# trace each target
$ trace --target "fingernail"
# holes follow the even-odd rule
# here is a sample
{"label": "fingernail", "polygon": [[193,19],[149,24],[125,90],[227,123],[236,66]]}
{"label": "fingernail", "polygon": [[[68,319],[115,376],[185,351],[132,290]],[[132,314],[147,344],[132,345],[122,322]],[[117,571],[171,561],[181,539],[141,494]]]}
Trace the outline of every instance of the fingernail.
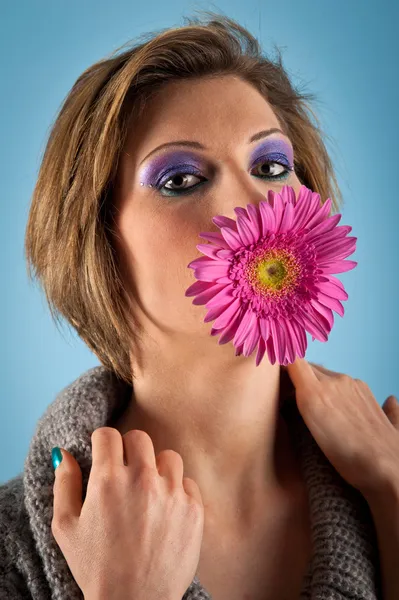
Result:
{"label": "fingernail", "polygon": [[59,447],[54,447],[51,452],[53,466],[55,470],[61,462],[62,460],[62,454]]}

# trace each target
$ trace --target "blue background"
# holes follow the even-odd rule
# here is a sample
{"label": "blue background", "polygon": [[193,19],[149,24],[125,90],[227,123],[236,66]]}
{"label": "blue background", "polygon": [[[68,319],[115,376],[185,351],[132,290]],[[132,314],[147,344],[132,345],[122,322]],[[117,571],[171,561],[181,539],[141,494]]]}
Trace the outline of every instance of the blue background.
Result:
{"label": "blue background", "polygon": [[333,159],[344,198],[341,223],[354,227],[350,235],[358,238],[356,252],[348,258],[359,263],[354,270],[338,275],[349,294],[343,318],[334,313],[335,323],[327,343],[312,342],[309,333],[306,359],[366,381],[381,405],[389,394],[399,395],[397,360],[398,313],[397,308],[399,244],[398,237],[399,196],[394,187],[397,182],[397,150],[399,91],[398,78],[399,38],[397,30],[399,3],[393,1],[380,4],[363,0],[286,0],[281,3],[253,0],[225,0],[218,3],[151,0],[143,3],[120,0],[40,0],[1,3],[0,36],[1,54],[0,135],[1,212],[0,227],[0,277],[3,282],[0,297],[1,331],[0,481],[4,481],[21,472],[37,421],[62,388],[100,361],[68,327],[62,336],[53,323],[43,294],[37,285],[29,284],[25,266],[23,244],[31,196],[50,126],[64,98],[80,73],[93,63],[141,33],[183,24],[182,16],[193,14],[194,9],[211,9],[236,19],[258,37],[267,53],[272,52],[272,42],[276,42],[283,51],[283,62],[294,82],[317,94],[319,101],[314,107],[329,138],[327,145]]}

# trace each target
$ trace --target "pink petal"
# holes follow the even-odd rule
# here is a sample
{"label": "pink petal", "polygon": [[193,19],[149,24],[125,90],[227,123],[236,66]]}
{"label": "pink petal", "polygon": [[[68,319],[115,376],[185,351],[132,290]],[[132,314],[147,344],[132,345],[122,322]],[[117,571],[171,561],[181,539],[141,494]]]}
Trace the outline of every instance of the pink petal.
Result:
{"label": "pink petal", "polygon": [[269,335],[268,341],[267,339],[266,345],[269,361],[272,365],[274,365],[276,361],[276,353],[275,353],[273,337]]}
{"label": "pink petal", "polygon": [[251,329],[252,317],[254,315],[253,310],[247,309],[237,330],[236,334],[234,338],[234,344],[237,348],[243,343],[249,333]]}
{"label": "pink petal", "polygon": [[211,258],[218,259],[217,252],[220,252],[220,247],[218,246],[214,246],[210,244],[198,244],[196,247],[198,250],[207,256]]}
{"label": "pink petal", "polygon": [[219,246],[226,249],[231,249],[230,247],[221,234],[222,233],[216,232],[202,232],[198,235],[204,239],[214,243]]}
{"label": "pink petal", "polygon": [[269,320],[262,317],[259,319],[259,323],[261,334],[264,340],[267,341],[268,338],[270,334],[270,329]]}
{"label": "pink petal", "polygon": [[193,301],[192,304],[197,305],[202,305],[207,303],[208,301],[216,296],[217,297],[220,291],[225,289],[226,287],[225,285],[221,285],[215,284],[209,288],[199,293]]}
{"label": "pink petal", "polygon": [[216,285],[212,282],[195,281],[185,292],[185,296],[190,297],[202,292],[208,289],[213,289]]}
{"label": "pink petal", "polygon": [[294,217],[294,213],[295,209],[293,205],[294,204],[288,203],[285,206],[284,213],[281,222],[279,230],[280,234],[288,231],[292,228]]}
{"label": "pink petal", "polygon": [[275,232],[276,228],[275,217],[272,207],[268,204],[262,201],[261,201],[259,205],[260,212],[262,224],[262,236],[266,236],[269,232]]}
{"label": "pink petal", "polygon": [[260,366],[259,365],[263,358],[266,350],[266,345],[264,340],[262,336],[260,336],[259,341],[258,349],[256,359],[256,366]]}
{"label": "pink petal", "polygon": [[285,206],[284,202],[279,193],[275,193],[274,198],[274,206],[273,206],[275,217],[276,228],[276,232],[278,232],[280,227],[284,211]]}
{"label": "pink petal", "polygon": [[234,251],[232,250],[223,249],[221,250],[219,249],[217,253],[217,257],[223,259],[229,259],[233,257],[234,257]]}
{"label": "pink petal", "polygon": [[206,308],[211,308],[218,305],[223,305],[230,304],[235,297],[233,294],[234,289],[232,285],[223,286],[223,288],[215,294],[213,296],[208,302],[207,300]]}
{"label": "pink petal", "polygon": [[306,329],[317,339],[322,342],[327,341],[327,335],[324,329],[317,318],[314,318],[312,314],[308,311],[302,310],[300,314],[301,318],[303,321]]}
{"label": "pink petal", "polygon": [[236,222],[234,219],[221,215],[219,215],[212,218],[213,223],[217,225],[219,227],[226,227],[230,228],[235,231],[236,229]]}
{"label": "pink petal", "polygon": [[231,305],[226,308],[224,313],[217,318],[213,326],[217,329],[225,328],[230,322],[230,321],[241,307],[241,300],[237,298],[233,301]]}
{"label": "pink petal", "polygon": [[281,329],[279,323],[276,319],[271,319],[270,324],[273,340],[274,338],[274,345],[276,358],[281,365],[284,359],[285,351],[285,341],[284,334]]}
{"label": "pink petal", "polygon": [[252,204],[247,204],[247,210],[254,234],[256,241],[261,237],[262,224],[258,207],[257,207]]}
{"label": "pink petal", "polygon": [[306,241],[310,241],[317,237],[318,235],[322,235],[331,230],[335,228],[337,224],[341,219],[342,215],[334,215],[326,220],[322,222],[317,225],[307,233],[305,234],[304,238]]}
{"label": "pink petal", "polygon": [[326,261],[319,265],[321,272],[325,274],[346,272],[356,267],[358,263],[356,261],[346,260],[345,261],[341,260],[334,260],[330,261]]}
{"label": "pink petal", "polygon": [[334,310],[342,317],[344,316],[344,307],[340,301],[335,298],[333,298],[326,294],[320,291],[316,291],[317,297],[317,299],[323,304]]}
{"label": "pink petal", "polygon": [[341,300],[348,300],[348,295],[346,291],[341,287],[332,281],[324,282],[320,285],[320,291],[325,294],[333,298]]}
{"label": "pink petal", "polygon": [[[326,220],[329,216],[331,209],[331,203],[332,205],[331,199],[327,199],[318,209],[316,213],[308,222],[306,226],[309,230],[314,228]],[[318,201],[320,203],[320,196]]]}
{"label": "pink petal", "polygon": [[237,220],[237,228],[243,244],[245,246],[250,245],[256,242],[258,238],[256,238],[250,222],[247,221],[249,220],[238,215]]}
{"label": "pink petal", "polygon": [[296,335],[297,345],[297,353],[299,357],[303,357],[305,355],[307,346],[307,341],[305,329],[302,320],[300,322],[296,319],[301,318],[299,315],[294,317],[290,320],[290,324]]}
{"label": "pink petal", "polygon": [[249,334],[245,340],[243,350],[244,356],[250,356],[254,350],[259,340],[260,336],[258,325],[258,319],[256,314],[252,312],[251,324],[251,328]]}
{"label": "pink petal", "polygon": [[329,325],[329,331],[331,331],[334,321],[334,315],[331,309],[326,306],[322,304],[316,299],[312,297],[310,300],[310,302],[315,310],[326,319]]}
{"label": "pink petal", "polygon": [[239,324],[241,320],[242,306],[232,318],[230,322],[222,331],[219,341],[219,345],[222,345],[232,340],[237,330]]}
{"label": "pink petal", "polygon": [[[217,264],[213,267],[211,266],[201,267],[195,270],[194,273],[195,277],[204,281],[211,281],[216,282],[219,278],[223,277],[227,277],[227,267],[222,265],[217,265]],[[217,282],[221,283],[220,281]]]}
{"label": "pink petal", "polygon": [[284,185],[280,193],[282,197],[286,204],[291,203],[294,207],[296,203],[296,201],[295,192],[292,186],[286,185]]}
{"label": "pink petal", "polygon": [[322,260],[325,258],[334,258],[342,253],[347,253],[348,256],[354,251],[356,244],[357,238],[350,237],[339,240],[329,241],[328,243],[320,245],[318,249],[318,260]]}
{"label": "pink petal", "polygon": [[230,229],[231,228],[222,227],[221,230],[222,235],[228,245],[228,249],[231,249],[236,250],[240,248],[242,248],[242,243],[240,235],[236,232]]}
{"label": "pink petal", "polygon": [[287,348],[286,355],[288,359],[289,363],[295,362],[296,350],[298,346],[298,342],[294,331],[292,327],[291,320],[286,318],[284,324],[286,331],[286,336]]}

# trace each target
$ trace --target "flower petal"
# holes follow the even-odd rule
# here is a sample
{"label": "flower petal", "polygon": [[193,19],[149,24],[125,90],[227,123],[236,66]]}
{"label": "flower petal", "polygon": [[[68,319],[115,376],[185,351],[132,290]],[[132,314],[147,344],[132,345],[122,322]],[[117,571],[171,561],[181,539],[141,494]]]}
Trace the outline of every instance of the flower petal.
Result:
{"label": "flower petal", "polygon": [[221,215],[219,215],[212,218],[213,223],[217,225],[219,227],[228,227],[235,231],[236,231],[236,222],[234,219]]}
{"label": "flower petal", "polygon": [[224,239],[228,245],[228,249],[231,249],[236,250],[240,248],[242,248],[242,241],[240,236],[239,233],[234,231],[229,228],[225,227],[222,227],[221,230],[222,235]]}
{"label": "flower petal", "polygon": [[349,260],[334,260],[330,261],[326,261],[319,265],[319,269],[322,273],[326,274],[341,273],[346,272],[354,268],[358,265],[358,262]]}
{"label": "flower petal", "polygon": [[253,231],[251,222],[247,218],[242,216],[237,216],[237,228],[243,244],[245,246],[250,245],[256,242],[257,240]]}
{"label": "flower petal", "polygon": [[340,301],[335,298],[333,298],[326,294],[320,291],[317,291],[316,294],[317,294],[317,298],[319,302],[327,306],[333,310],[335,310],[342,318],[344,315],[344,307]]}
{"label": "flower petal", "polygon": [[216,320],[214,324],[214,328],[219,329],[226,327],[230,323],[231,319],[235,316],[238,310],[240,310],[242,304],[241,300],[237,298],[225,309],[224,313],[219,316]]}
{"label": "flower petal", "polygon": [[260,338],[260,334],[258,324],[258,319],[256,314],[252,312],[251,319],[251,324],[249,334],[245,340],[243,350],[244,356],[250,356],[254,350]]}
{"label": "flower petal", "polygon": [[202,232],[198,235],[208,241],[215,243],[214,244],[226,249],[231,249],[230,247],[223,237],[221,233],[217,232]]}
{"label": "flower petal", "polygon": [[342,215],[338,214],[339,215],[334,215],[330,217],[324,221],[315,226],[315,227],[305,234],[304,239],[308,242],[320,235],[323,235],[328,232],[335,228],[337,224],[341,219]]}
{"label": "flower petal", "polygon": [[260,213],[262,224],[262,237],[267,235],[268,233],[272,233],[276,231],[275,217],[273,209],[268,203],[261,201],[259,205]]}
{"label": "flower petal", "polygon": [[242,318],[242,320],[237,330],[236,334],[234,338],[234,344],[237,348],[244,342],[251,329],[251,322],[253,311],[249,309],[247,309]]}
{"label": "flower petal", "polygon": [[292,228],[294,217],[294,207],[291,203],[287,203],[285,206],[284,211],[279,229],[279,233],[283,233],[288,231]]}
{"label": "flower petal", "polygon": [[[222,284],[215,284],[207,289],[197,294],[192,303],[194,305],[201,305],[206,304],[211,299],[218,296],[220,292],[224,290],[226,286]],[[208,308],[208,306],[205,307]]]}
{"label": "flower petal", "polygon": [[256,241],[261,237],[262,222],[260,216],[259,208],[251,204],[247,204],[247,210]]}

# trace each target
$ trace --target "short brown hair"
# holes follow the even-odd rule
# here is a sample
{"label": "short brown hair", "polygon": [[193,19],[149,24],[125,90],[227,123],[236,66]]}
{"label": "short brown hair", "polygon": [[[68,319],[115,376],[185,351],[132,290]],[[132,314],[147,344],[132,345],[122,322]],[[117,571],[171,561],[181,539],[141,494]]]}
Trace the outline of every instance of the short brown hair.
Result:
{"label": "short brown hair", "polygon": [[129,115],[141,115],[150,96],[166,83],[175,80],[226,75],[235,75],[252,84],[268,101],[293,144],[296,174],[302,183],[320,195],[323,203],[330,196],[334,212],[338,211],[342,199],[331,162],[324,143],[319,121],[309,103],[316,99],[314,94],[302,93],[292,85],[283,66],[280,50],[274,62],[263,53],[257,40],[246,29],[230,18],[207,11],[199,11],[206,16],[186,18],[183,26],[161,30],[137,40],[122,52],[126,45],[91,66],[80,75],[65,99],[50,132],[33,194],[26,230],[25,245],[29,277],[37,276],[43,288],[54,320],[64,317],[107,369],[131,384],[133,378],[129,353],[133,343],[137,343],[143,333],[128,307],[126,292],[112,237],[113,199],[119,158],[126,139]]}

